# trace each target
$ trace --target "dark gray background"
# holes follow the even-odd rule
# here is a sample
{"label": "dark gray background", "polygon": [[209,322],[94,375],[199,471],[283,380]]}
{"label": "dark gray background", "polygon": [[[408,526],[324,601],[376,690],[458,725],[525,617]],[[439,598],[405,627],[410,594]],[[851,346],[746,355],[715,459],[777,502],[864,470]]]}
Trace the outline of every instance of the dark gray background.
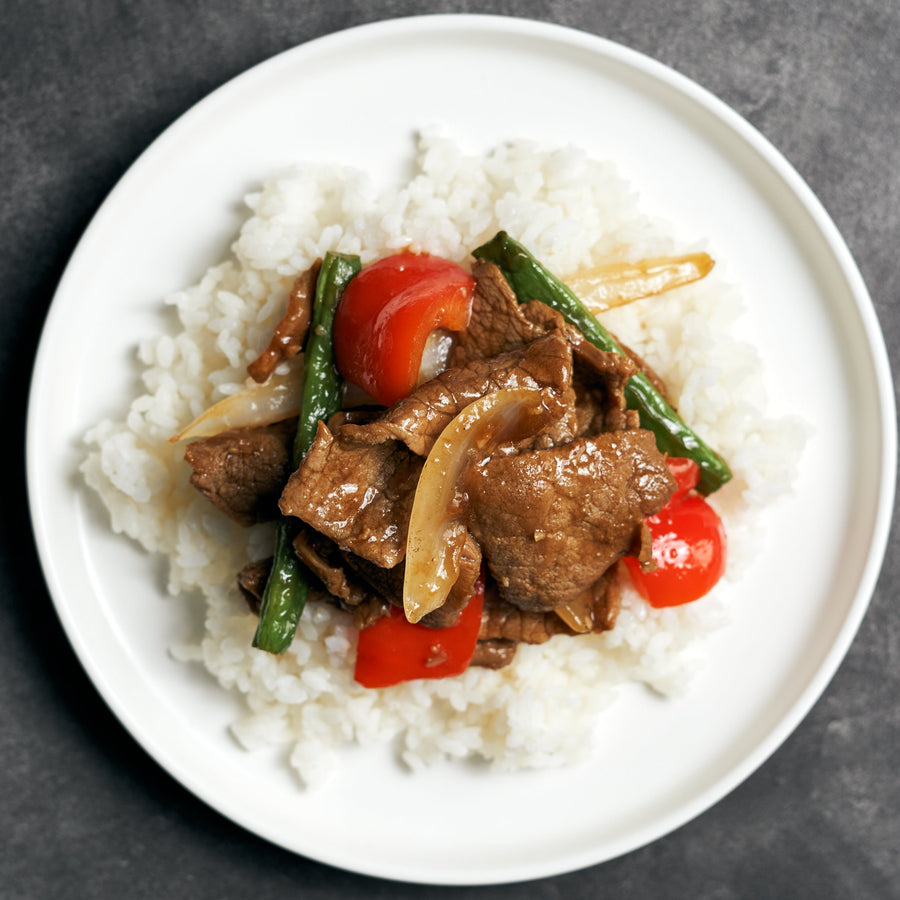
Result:
{"label": "dark gray background", "polygon": [[108,712],[68,647],[41,579],[28,525],[22,448],[27,380],[44,315],[67,259],[101,201],[142,150],[172,121],[216,86],[278,51],[334,30],[379,19],[428,12],[480,12],[531,17],[581,28],[643,51],[691,77],[736,108],[783,152],[817,193],[843,233],[870,288],[893,361],[900,358],[897,252],[900,247],[900,5],[897,0],[720,2],[712,0],[557,2],[522,0],[469,2],[229,0],[208,5],[166,0],[54,2],[47,0],[5,0],[0,6],[0,342],[2,407],[10,423],[0,528],[0,896],[29,898],[426,897],[807,898],[900,898],[900,790],[898,786],[900,621],[894,601],[900,587],[900,542],[893,539],[869,613],[837,676],[799,729],[755,775],[706,814],[646,848],[592,869],[522,885],[476,889],[423,888],[389,883],[337,871],[270,846],[212,812],[160,770]]}

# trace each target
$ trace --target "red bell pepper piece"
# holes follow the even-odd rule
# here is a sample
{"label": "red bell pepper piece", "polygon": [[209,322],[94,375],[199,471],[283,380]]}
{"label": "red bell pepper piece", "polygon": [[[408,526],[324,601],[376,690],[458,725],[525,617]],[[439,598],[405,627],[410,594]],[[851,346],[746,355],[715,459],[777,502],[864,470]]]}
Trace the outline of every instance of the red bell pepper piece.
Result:
{"label": "red bell pepper piece", "polygon": [[438,327],[452,331],[464,330],[469,321],[474,282],[470,274],[453,262],[435,256],[405,252],[384,258],[364,268],[344,290],[334,321],[334,348],[337,368],[345,379],[361,388],[376,401],[387,406],[406,396],[417,386],[423,351],[429,335]]}
{"label": "red bell pepper piece", "polygon": [[696,487],[699,481],[700,473],[700,468],[697,462],[691,459],[682,457],[667,457],[666,462],[669,469],[676,482],[676,491],[667,503],[674,503]]}
{"label": "red bell pepper piece", "polygon": [[368,688],[388,687],[405,681],[420,679],[434,679],[458,675],[465,671],[473,656],[481,623],[484,593],[483,577],[476,582],[476,590],[454,626],[438,629],[408,622],[400,608],[392,606],[389,615],[380,618],[359,633],[354,678],[360,684]]}
{"label": "red bell pepper piece", "polygon": [[652,557],[657,569],[648,572],[642,571],[636,559],[627,557],[624,561],[636,590],[654,607],[674,606],[694,601],[708,593],[724,574],[726,560],[726,537],[721,519],[703,497],[693,491],[699,474],[699,467],[693,461],[679,458],[669,458],[667,462],[677,484],[676,492],[661,511],[645,520],[652,536]]}

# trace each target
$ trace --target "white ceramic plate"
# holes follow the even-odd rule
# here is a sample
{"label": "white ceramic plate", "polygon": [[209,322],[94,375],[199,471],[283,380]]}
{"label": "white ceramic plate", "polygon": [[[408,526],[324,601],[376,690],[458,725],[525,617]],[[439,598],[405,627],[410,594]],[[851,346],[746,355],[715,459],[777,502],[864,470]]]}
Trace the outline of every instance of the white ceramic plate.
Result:
{"label": "white ceramic plate", "polygon": [[[702,812],[750,774],[799,723],[837,668],[864,614],[884,552],[892,503],[896,438],[888,363],[869,297],[844,244],[818,202],[781,156],[743,120],[695,84],[635,52],[579,32],[515,19],[454,16],[391,21],[340,33],[285,52],[224,86],[180,119],[139,159],[99,211],[70,262],[47,319],[34,373],[28,429],[28,475],[34,526],[46,577],[67,634],[93,682],[122,722],[171,775],[233,821],[291,850],[348,870],[429,883],[488,883],[532,879],[597,863],[647,843]],[[117,536],[77,480],[81,434],[102,416],[119,416],[134,388],[131,355],[141,336],[160,328],[162,296],[191,282],[223,256],[240,223],[240,197],[279,167],[298,159],[336,159],[390,178],[402,175],[415,129],[437,122],[473,150],[513,137],[582,145],[596,157],[612,159],[639,186],[648,209],[711,239],[754,301],[743,327],[763,349],[778,412],[802,411],[815,427],[794,497],[773,512],[765,551],[734,595],[735,625],[717,639],[710,668],[685,699],[665,702],[627,691],[608,714],[616,741],[607,758],[562,771],[502,775],[448,764],[413,777],[393,764],[388,754],[349,752],[341,777],[321,791],[303,794],[277,755],[247,754],[226,733],[237,702],[190,666],[172,661],[166,647],[194,630],[187,604],[165,597],[156,563]]]}

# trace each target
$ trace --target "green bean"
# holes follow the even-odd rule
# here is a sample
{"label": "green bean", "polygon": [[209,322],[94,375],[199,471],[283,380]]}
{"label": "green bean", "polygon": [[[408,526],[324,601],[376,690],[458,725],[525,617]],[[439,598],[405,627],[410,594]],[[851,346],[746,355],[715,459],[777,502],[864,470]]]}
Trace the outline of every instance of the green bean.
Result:
{"label": "green bean", "polygon": [[[332,328],[336,307],[344,288],[360,269],[359,257],[327,253],[316,284],[311,325],[304,358],[301,410],[293,448],[293,465],[297,468],[314,440],[319,420],[325,420],[340,408],[341,394],[341,380],[334,363]],[[274,654],[282,653],[291,643],[306,602],[309,589],[309,576],[293,549],[292,542],[297,529],[292,519],[281,517],[277,523],[273,564],[262,596],[258,626],[253,641],[253,646]]]}
{"label": "green bean", "polygon": [[[624,350],[570,289],[554,276],[517,242],[501,231],[492,239],[473,251],[474,257],[495,263],[501,270],[521,303],[536,299],[560,312],[569,323],[579,329],[586,339],[600,349],[624,354]],[[699,492],[709,495],[733,477],[727,463],[685,424],[643,373],[636,373],[625,387],[626,404],[639,413],[641,426],[653,432],[660,451],[669,455],[692,458],[700,467]]]}

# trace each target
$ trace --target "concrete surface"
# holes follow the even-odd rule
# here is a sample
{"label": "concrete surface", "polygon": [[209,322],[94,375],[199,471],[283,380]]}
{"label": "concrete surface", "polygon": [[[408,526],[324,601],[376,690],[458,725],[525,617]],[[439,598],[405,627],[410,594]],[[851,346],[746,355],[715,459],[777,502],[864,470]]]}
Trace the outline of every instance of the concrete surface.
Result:
{"label": "concrete surface", "polygon": [[413,0],[189,3],[167,0],[5,1],[0,19],[0,346],[2,407],[11,420],[0,529],[0,896],[12,898],[199,898],[365,897],[686,898],[900,898],[900,788],[898,782],[900,655],[900,541],[892,540],[871,608],[838,674],[801,726],[757,773],[709,812],[648,847],[591,869],[523,885],[463,890],[395,885],[338,871],[276,849],[214,813],[158,768],[105,708],[66,642],[44,587],[28,527],[22,446],[27,380],[44,315],[69,254],[101,201],[141,151],[175,118],[224,81],[278,51],[331,31],[369,21],[424,12],[482,12],[538,18],[587,30],[645,52],[701,83],[751,121],[786,155],[822,200],[849,244],[873,296],[894,366],[900,358],[900,115],[900,7],[895,0],[719,2],[708,0],[417,2]]}

